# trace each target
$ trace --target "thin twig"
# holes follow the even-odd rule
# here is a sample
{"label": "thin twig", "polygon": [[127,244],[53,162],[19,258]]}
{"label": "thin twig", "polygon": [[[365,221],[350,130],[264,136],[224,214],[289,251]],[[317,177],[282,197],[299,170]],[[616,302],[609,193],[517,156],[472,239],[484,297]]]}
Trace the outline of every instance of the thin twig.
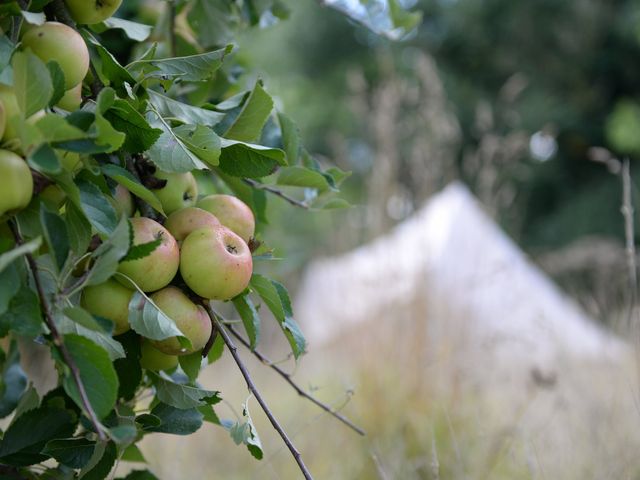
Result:
{"label": "thin twig", "polygon": [[244,177],[243,181],[254,188],[266,191],[279,197],[285,200],[291,204],[298,207],[305,209],[309,209],[309,205],[290,196],[279,190],[251,179],[245,178]]}
{"label": "thin twig", "polygon": [[176,6],[174,0],[169,0],[167,3],[167,7],[169,10],[169,23],[168,27],[169,45],[169,51],[171,57],[175,57],[177,50],[177,39],[175,30],[176,28]]}
{"label": "thin twig", "polygon": [[[45,322],[51,333],[53,343],[57,348],[62,356],[64,361],[71,371],[72,376],[78,390],[83,407],[95,429],[100,440],[107,440],[102,427],[92,406],[89,400],[83,383],[81,378],[79,369],[64,343],[61,335],[57,328],[44,291],[41,283],[37,265],[34,257],[30,254],[26,254],[26,259],[32,275],[43,313]],[[17,228],[13,222],[8,223],[17,244],[19,245],[23,244],[23,240]]]}
{"label": "thin twig", "polygon": [[238,341],[244,345],[256,358],[279,374],[299,395],[307,399],[336,418],[359,434],[365,436],[366,432],[362,429],[354,424],[347,418],[338,412],[309,394],[297,385],[293,380],[291,375],[272,362],[272,361],[259,351],[251,348],[250,344],[241,336],[239,332],[230,325],[226,324],[227,328]]}
{"label": "thin twig", "polygon": [[217,314],[209,304],[206,304],[209,314],[216,325],[218,330],[242,374],[250,391],[254,396],[267,416],[274,428],[279,434],[290,451],[304,476],[308,480],[312,480],[313,478],[305,465],[300,453],[293,444],[283,429],[273,415],[253,382],[251,377],[246,367],[238,354],[237,349],[219,318]]}
{"label": "thin twig", "polygon": [[627,320],[629,328],[633,326],[633,313],[637,299],[637,292],[638,284],[637,275],[636,254],[634,238],[634,210],[631,195],[631,186],[630,163],[628,158],[623,159],[621,175],[623,191],[621,211],[624,218],[625,228],[625,238],[627,261],[630,296],[629,295],[628,316]]}

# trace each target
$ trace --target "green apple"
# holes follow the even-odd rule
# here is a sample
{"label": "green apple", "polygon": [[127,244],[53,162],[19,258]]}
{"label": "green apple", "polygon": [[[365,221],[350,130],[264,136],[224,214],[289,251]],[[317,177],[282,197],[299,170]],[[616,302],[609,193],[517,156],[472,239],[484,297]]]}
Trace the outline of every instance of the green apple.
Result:
{"label": "green apple", "polygon": [[247,286],[252,274],[252,256],[246,242],[233,232],[224,226],[218,227],[206,227],[198,229],[189,234],[181,245],[180,271],[184,281],[196,294],[207,299],[226,300],[230,299],[241,293]]}
{"label": "green apple", "polygon": [[66,199],[66,194],[57,184],[53,184],[46,187],[39,193],[39,197],[48,205],[52,207],[56,210],[60,208]]}
{"label": "green apple", "polygon": [[207,342],[211,334],[212,327],[210,318],[203,307],[194,303],[178,288],[169,286],[151,295],[151,299],[167,316],[173,320],[179,329],[190,341],[192,345],[192,349],[187,349],[181,346],[178,339],[174,337],[159,341],[152,341],[153,346],[165,354],[174,355],[182,355],[189,354],[202,349]]}
{"label": "green apple", "polygon": [[211,213],[217,217],[221,224],[230,229],[238,235],[246,242],[254,235],[255,229],[255,219],[252,211],[246,204],[236,197],[229,195],[219,194],[215,194],[204,197],[197,203],[197,207],[201,208]]}
{"label": "green apple", "polygon": [[155,194],[161,202],[165,214],[169,215],[177,210],[195,205],[198,193],[196,180],[192,173],[188,172],[184,173],[170,173],[158,171],[153,176],[167,181],[166,185],[162,188],[153,190]]}
{"label": "green apple", "polygon": [[80,108],[82,101],[82,83],[80,83],[72,88],[66,91],[62,98],[58,102],[56,106],[62,109],[67,111],[72,112]]}
{"label": "green apple", "polygon": [[174,355],[167,355],[156,348],[147,340],[143,340],[141,347],[141,354],[140,363],[143,368],[154,371],[165,370],[171,370],[178,366],[178,357]]}
{"label": "green apple", "polygon": [[31,199],[33,192],[33,181],[30,169],[25,161],[19,156],[14,153],[7,150],[0,150],[0,177],[2,186],[0,189],[0,216],[7,214],[11,214],[27,206]]}
{"label": "green apple", "polygon": [[17,137],[17,133],[9,121],[14,117],[22,115],[21,113],[13,87],[2,84],[0,84],[0,101],[4,108],[6,125],[2,136],[2,140],[7,141],[11,140]]}
{"label": "green apple", "polygon": [[221,225],[217,218],[212,214],[206,211],[196,207],[189,207],[173,212],[167,219],[164,225],[174,237],[179,244],[192,232],[197,229],[209,226],[212,227],[217,227]]}
{"label": "green apple", "polygon": [[[124,261],[119,264],[118,271],[133,280],[142,291],[149,292],[158,290],[169,284],[179,269],[179,248],[175,239],[164,227],[152,219],[144,217],[135,217],[130,220],[134,234],[133,241],[134,245],[144,244],[160,239],[161,243],[152,253],[140,259]],[[129,286],[129,281],[117,275],[119,281]]]}
{"label": "green apple", "polygon": [[135,209],[135,206],[133,198],[129,190],[119,184],[117,184],[114,191],[113,197],[114,201],[114,205],[119,215],[125,215],[130,218],[134,213]]}
{"label": "green apple", "polygon": [[73,19],[80,24],[94,24],[102,22],[112,16],[122,3],[122,0],[65,0],[65,3]]}
{"label": "green apple", "polygon": [[118,335],[129,330],[128,311],[129,303],[134,293],[134,291],[124,286],[112,279],[110,279],[105,282],[97,285],[89,286],[83,289],[81,299],[81,305],[92,314],[98,316],[105,318],[114,322],[114,335]]}
{"label": "green apple", "polygon": [[23,37],[22,42],[23,48],[28,48],[45,63],[56,61],[64,73],[65,79],[65,88],[69,90],[79,84],[88,72],[90,59],[88,49],[81,35],[70,27],[59,22],[47,22],[30,30]]}

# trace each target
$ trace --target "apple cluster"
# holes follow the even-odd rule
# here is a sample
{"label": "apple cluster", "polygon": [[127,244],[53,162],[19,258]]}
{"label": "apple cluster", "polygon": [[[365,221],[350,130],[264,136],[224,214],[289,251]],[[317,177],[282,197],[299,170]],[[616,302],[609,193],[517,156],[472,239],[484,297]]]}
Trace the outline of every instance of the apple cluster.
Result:
{"label": "apple cluster", "polygon": [[[209,195],[198,200],[196,180],[191,172],[177,173],[157,172],[155,176],[166,181],[165,185],[155,191],[167,216],[164,226],[153,219],[141,216],[131,218],[134,246],[159,241],[159,245],[146,257],[120,262],[117,275],[101,284],[83,289],[81,303],[91,314],[110,319],[114,324],[114,335],[129,331],[129,306],[136,287],[145,292],[158,308],[174,321],[179,329],[191,341],[191,348],[183,348],[176,337],[160,341],[144,340],[141,361],[142,367],[155,370],[174,368],[178,363],[177,357],[203,349],[211,334],[211,322],[204,308],[192,300],[193,295],[204,299],[228,300],[240,294],[247,288],[252,274],[253,264],[248,241],[254,236],[255,222],[253,213],[249,207],[236,197],[224,194]],[[133,206],[131,194],[120,186],[118,202],[123,213],[131,213]],[[189,295],[172,283],[179,272],[181,280],[190,289]]]}

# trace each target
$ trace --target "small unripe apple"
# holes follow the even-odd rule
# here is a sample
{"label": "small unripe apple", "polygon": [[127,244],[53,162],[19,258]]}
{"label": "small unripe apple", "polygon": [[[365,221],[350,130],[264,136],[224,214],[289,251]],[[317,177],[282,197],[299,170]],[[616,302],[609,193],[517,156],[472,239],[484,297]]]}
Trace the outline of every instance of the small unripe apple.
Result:
{"label": "small unripe apple", "polygon": [[211,334],[212,327],[210,318],[203,307],[194,303],[178,288],[169,286],[151,295],[151,299],[166,315],[172,319],[180,330],[191,342],[193,348],[187,349],[181,346],[178,339],[174,337],[159,341],[152,341],[153,346],[165,354],[174,355],[184,355],[203,349]]}
{"label": "small unripe apple", "polygon": [[222,226],[216,228],[208,227],[197,229],[187,236],[181,246],[180,271],[184,281],[196,294],[207,299],[226,300],[230,299],[241,293],[248,286],[252,273],[252,257],[247,243],[228,228]]}
{"label": "small unripe apple", "polygon": [[80,107],[82,100],[82,83],[80,83],[72,88],[66,91],[62,98],[58,102],[56,106],[67,111],[72,112],[76,110]]}
{"label": "small unripe apple", "polygon": [[127,217],[131,217],[135,211],[135,207],[133,198],[129,190],[119,184],[117,184],[114,191],[113,198],[114,202],[113,203],[115,208],[119,215],[126,215]]}
{"label": "small unripe apple", "polygon": [[174,355],[168,355],[155,348],[148,340],[143,340],[141,347],[141,354],[140,363],[143,368],[154,371],[167,370],[171,370],[178,366],[178,357]]}
{"label": "small unripe apple", "polygon": [[173,212],[166,220],[164,225],[174,237],[179,244],[192,232],[197,229],[205,227],[217,227],[221,225],[217,218],[212,214],[206,211],[196,207],[189,207]]}
{"label": "small unripe apple", "polygon": [[27,206],[31,199],[33,192],[33,181],[30,169],[25,161],[13,152],[6,150],[0,150],[0,181],[2,186],[0,189],[0,216],[7,214],[11,214]]}
{"label": "small unripe apple", "polygon": [[65,76],[65,88],[69,90],[79,84],[88,72],[90,59],[88,49],[81,35],[70,27],[59,22],[47,22],[30,30],[23,36],[22,43],[24,47],[28,48],[45,63],[56,60]]}
{"label": "small unripe apple", "polygon": [[114,322],[114,335],[118,335],[129,330],[130,326],[128,320],[128,305],[135,291],[129,289],[110,278],[106,282],[96,285],[89,286],[83,289],[81,299],[81,305],[91,314],[105,318]]}
{"label": "small unripe apple", "polygon": [[17,133],[8,121],[13,117],[21,115],[21,113],[13,87],[2,84],[0,84],[0,101],[4,107],[5,115],[5,122],[7,122],[2,136],[2,140],[8,141],[17,137]]}
{"label": "small unripe apple", "polygon": [[[119,264],[118,271],[133,280],[142,291],[149,292],[158,290],[169,284],[177,272],[179,265],[179,248],[173,236],[161,225],[152,219],[144,217],[137,217],[130,219],[133,229],[134,236],[133,240],[134,246],[160,239],[161,243],[152,253],[140,259],[124,261]],[[118,280],[126,285],[130,282],[117,275]]]}
{"label": "small unripe apple", "polygon": [[184,173],[171,173],[156,171],[153,176],[167,181],[166,185],[162,188],[152,190],[161,202],[165,214],[169,215],[177,210],[195,205],[198,193],[196,180],[192,173],[188,172]]}
{"label": "small unripe apple", "polygon": [[56,210],[60,208],[66,199],[66,195],[64,191],[56,184],[52,184],[43,189],[39,194],[39,197],[48,205],[56,209]]}
{"label": "small unripe apple", "polygon": [[121,4],[123,0],[65,0],[67,8],[72,17],[77,23],[89,25],[99,23],[112,16]]}
{"label": "small unripe apple", "polygon": [[237,234],[246,242],[253,237],[255,230],[255,219],[252,211],[246,204],[236,197],[230,195],[220,194],[215,194],[204,197],[197,203],[197,207],[201,208],[215,215],[222,224]]}

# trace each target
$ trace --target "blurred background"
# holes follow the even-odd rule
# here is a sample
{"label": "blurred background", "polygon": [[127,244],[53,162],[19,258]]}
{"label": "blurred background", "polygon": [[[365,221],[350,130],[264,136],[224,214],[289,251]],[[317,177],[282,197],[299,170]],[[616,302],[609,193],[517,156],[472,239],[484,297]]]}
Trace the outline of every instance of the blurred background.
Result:
{"label": "blurred background", "polygon": [[[318,479],[472,479],[493,478],[640,479],[637,374],[632,327],[635,322],[635,251],[636,232],[622,214],[625,179],[633,208],[640,171],[635,162],[640,152],[640,1],[426,0],[400,3],[423,15],[417,29],[401,42],[379,35],[315,0],[286,0],[291,17],[266,28],[243,31],[238,38],[237,63],[251,65],[252,76],[239,77],[248,86],[259,76],[282,109],[296,120],[307,149],[322,162],[353,172],[342,188],[353,208],[309,214],[275,198],[269,205],[270,224],[261,235],[284,261],[259,265],[288,286],[294,298],[294,313],[310,339],[309,352],[296,367],[286,356],[287,348],[270,325],[265,325],[262,348],[305,387],[368,431],[363,438],[298,396],[276,374],[246,355],[253,376]],[[241,447],[236,447],[223,429],[205,427],[190,439],[162,437],[144,442],[143,452],[161,478],[299,478],[294,462],[252,399],[248,402],[265,450],[265,459],[258,463]],[[205,386],[222,390],[225,401],[217,413],[234,419],[248,395],[231,359],[226,355],[203,375]],[[153,18],[156,1],[127,1],[124,17],[142,11],[142,22]],[[134,47],[114,32],[107,43],[126,60]]]}

